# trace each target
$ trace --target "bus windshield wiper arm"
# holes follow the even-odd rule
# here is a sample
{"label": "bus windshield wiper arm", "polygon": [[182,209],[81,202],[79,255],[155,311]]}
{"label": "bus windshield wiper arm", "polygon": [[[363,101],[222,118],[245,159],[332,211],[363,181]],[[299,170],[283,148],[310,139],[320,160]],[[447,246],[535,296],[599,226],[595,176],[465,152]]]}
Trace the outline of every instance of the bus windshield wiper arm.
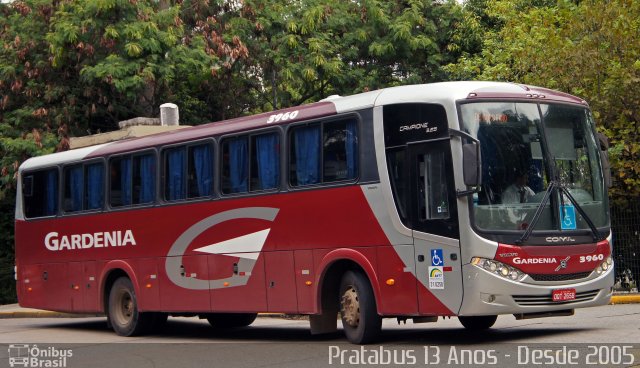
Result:
{"label": "bus windshield wiper arm", "polygon": [[551,197],[554,189],[558,185],[555,181],[551,181],[540,204],[538,206],[531,222],[527,227],[521,238],[516,241],[516,244],[519,245],[526,241],[530,236],[541,215],[544,208]]}
{"label": "bus windshield wiper arm", "polygon": [[565,195],[573,205],[588,225],[592,234],[594,242],[597,242],[599,238],[599,233],[596,227],[590,218],[570,193],[568,189],[561,185],[558,185],[561,194]]}

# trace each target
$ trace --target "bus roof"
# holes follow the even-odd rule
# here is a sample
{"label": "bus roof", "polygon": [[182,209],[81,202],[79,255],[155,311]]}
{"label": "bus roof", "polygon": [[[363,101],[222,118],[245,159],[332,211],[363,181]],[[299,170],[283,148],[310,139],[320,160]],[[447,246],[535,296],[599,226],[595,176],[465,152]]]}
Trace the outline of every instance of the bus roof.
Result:
{"label": "bus roof", "polygon": [[[20,166],[20,171],[100,157],[108,155],[140,150],[170,144],[189,141],[216,135],[230,134],[292,122],[315,119],[367,108],[397,103],[420,102],[432,102],[486,99],[544,100],[586,105],[584,100],[564,93],[539,87],[501,82],[488,82],[472,81],[470,82],[447,82],[417,85],[399,86],[344,97],[334,96],[318,102],[265,113],[205,124],[179,130],[102,144],[28,159]],[[296,112],[294,119],[279,119],[284,115]],[[280,115],[276,122],[269,122],[270,117]]]}

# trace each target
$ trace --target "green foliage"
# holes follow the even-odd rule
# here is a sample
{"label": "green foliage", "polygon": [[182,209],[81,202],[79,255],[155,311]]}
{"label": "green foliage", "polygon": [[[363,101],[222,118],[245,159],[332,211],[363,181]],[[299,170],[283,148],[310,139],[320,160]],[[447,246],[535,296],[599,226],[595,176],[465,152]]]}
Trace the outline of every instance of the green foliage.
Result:
{"label": "green foliage", "polygon": [[160,9],[158,2],[118,0],[112,1],[97,0],[81,1],[64,1],[59,5],[52,19],[46,39],[50,46],[51,62],[54,67],[77,77],[82,88],[81,98],[87,101],[85,115],[97,122],[90,129],[113,130],[118,121],[137,116],[149,116],[157,114],[159,104],[173,98],[175,89],[192,88],[200,78],[206,77],[217,62],[216,58],[206,54],[202,48],[203,42],[199,37],[186,37],[178,5]]}
{"label": "green foliage", "polygon": [[252,111],[256,112],[316,101],[332,94],[350,94],[399,84],[418,83],[441,80],[443,74],[441,68],[443,64],[454,60],[455,54],[447,51],[451,26],[461,18],[460,7],[455,3],[436,3],[424,0],[404,1],[387,1],[367,0],[358,2],[307,0],[302,2],[250,0],[240,3],[237,8],[228,9],[209,24],[209,39],[219,38],[225,42],[243,46],[239,58],[231,57],[220,72],[227,81],[240,78],[242,82],[229,82],[232,88],[237,86],[243,93],[228,92]]}

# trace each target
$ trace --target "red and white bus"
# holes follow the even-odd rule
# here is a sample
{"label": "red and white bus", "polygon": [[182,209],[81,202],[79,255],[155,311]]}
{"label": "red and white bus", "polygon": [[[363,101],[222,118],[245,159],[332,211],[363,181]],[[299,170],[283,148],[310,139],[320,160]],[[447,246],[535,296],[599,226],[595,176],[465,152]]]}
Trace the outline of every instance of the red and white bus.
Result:
{"label": "red and white bus", "polygon": [[196,315],[209,320],[214,327],[248,326],[260,311],[309,315],[312,334],[336,331],[339,312],[347,339],[354,343],[371,342],[380,331],[382,317],[433,323],[440,316],[456,316],[469,329],[489,329],[500,314],[511,314],[519,319],[572,314],[575,308],[608,304],[614,280],[608,202],[606,141],[598,136],[586,101],[569,95],[533,86],[487,82],[454,82],[389,88],[347,97],[332,96],[318,103],[32,158],[20,165],[15,221],[17,291],[21,306],[68,312],[104,312],[116,333],[128,336],[142,333],[166,320],[167,315]]}

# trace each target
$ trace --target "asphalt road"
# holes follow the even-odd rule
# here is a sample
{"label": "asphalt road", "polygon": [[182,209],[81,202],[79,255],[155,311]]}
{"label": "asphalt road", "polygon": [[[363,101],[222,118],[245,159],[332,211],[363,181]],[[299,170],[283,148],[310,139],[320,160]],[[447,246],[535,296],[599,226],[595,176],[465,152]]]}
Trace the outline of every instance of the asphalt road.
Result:
{"label": "asphalt road", "polygon": [[[29,354],[36,355],[40,366],[57,362],[58,366],[73,367],[225,367],[302,367],[306,368],[336,366],[490,366],[494,367],[531,366],[557,366],[570,364],[561,360],[575,357],[576,366],[640,366],[640,304],[627,304],[577,310],[575,316],[537,319],[518,321],[511,316],[501,316],[492,330],[480,333],[469,333],[462,328],[455,317],[435,323],[398,325],[395,320],[385,320],[380,343],[363,347],[350,345],[340,333],[327,336],[310,336],[307,321],[273,318],[258,318],[250,328],[215,332],[206,321],[195,318],[170,318],[165,328],[160,332],[149,336],[129,338],[118,337],[106,327],[105,318],[20,318],[0,320],[0,367],[9,365],[9,357],[17,355],[15,346],[28,346]],[[72,354],[63,359],[66,349]]]}

